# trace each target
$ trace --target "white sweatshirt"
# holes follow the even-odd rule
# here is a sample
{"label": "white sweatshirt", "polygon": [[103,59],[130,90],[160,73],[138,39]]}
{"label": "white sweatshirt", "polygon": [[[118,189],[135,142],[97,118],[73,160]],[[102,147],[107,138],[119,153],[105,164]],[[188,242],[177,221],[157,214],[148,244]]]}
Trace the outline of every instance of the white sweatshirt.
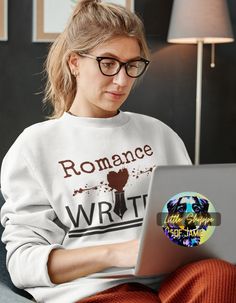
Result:
{"label": "white sweatshirt", "polygon": [[6,201],[1,211],[1,221],[5,228],[2,239],[7,249],[7,266],[14,284],[18,287],[26,289],[39,302],[56,303],[70,303],[127,281],[136,281],[149,285],[160,281],[160,277],[153,279],[124,279],[99,278],[93,275],[77,279],[71,282],[55,285],[50,280],[47,269],[48,256],[51,250],[57,248],[75,248],[127,241],[138,238],[142,223],[151,173],[154,167],[160,165],[174,165],[191,163],[183,143],[179,137],[167,126],[158,120],[147,116],[125,112],[121,112],[113,118],[88,118],[76,117],[66,113],[61,118],[36,124],[24,130],[10,149],[3,161],[1,181],[3,195]]}

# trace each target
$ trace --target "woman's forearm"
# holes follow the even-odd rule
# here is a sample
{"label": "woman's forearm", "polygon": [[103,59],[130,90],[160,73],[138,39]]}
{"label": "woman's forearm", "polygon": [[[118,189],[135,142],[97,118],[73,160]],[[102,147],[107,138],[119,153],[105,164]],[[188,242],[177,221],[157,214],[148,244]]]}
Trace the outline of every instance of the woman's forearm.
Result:
{"label": "woman's forearm", "polygon": [[89,247],[80,248],[76,249],[58,249],[52,250],[49,256],[48,263],[48,271],[50,279],[53,283],[58,284],[68,282],[80,277],[86,276],[93,273],[98,272],[113,266],[122,267],[131,267],[135,265],[137,254],[137,246],[138,244],[136,240],[122,243]]}
{"label": "woman's forearm", "polygon": [[109,267],[109,251],[108,246],[104,245],[102,246],[94,247],[90,247],[75,249],[58,249],[52,250],[49,256],[48,263],[48,271],[51,281],[56,284],[64,283],[75,279],[84,276],[103,270]]}

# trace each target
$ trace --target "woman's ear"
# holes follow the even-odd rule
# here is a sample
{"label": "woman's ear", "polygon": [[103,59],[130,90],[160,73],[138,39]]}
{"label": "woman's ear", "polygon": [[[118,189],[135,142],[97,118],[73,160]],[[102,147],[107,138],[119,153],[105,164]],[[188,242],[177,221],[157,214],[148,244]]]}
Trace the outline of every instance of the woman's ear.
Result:
{"label": "woman's ear", "polygon": [[68,64],[72,75],[75,75],[73,76],[77,77],[79,73],[79,55],[73,52],[69,55]]}

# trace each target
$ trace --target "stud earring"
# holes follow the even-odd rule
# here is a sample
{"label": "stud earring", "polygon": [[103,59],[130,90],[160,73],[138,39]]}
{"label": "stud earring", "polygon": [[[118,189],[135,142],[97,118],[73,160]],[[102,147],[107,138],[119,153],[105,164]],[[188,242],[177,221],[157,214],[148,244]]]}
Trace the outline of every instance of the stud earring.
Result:
{"label": "stud earring", "polygon": [[79,76],[79,72],[77,72],[79,71],[75,72],[75,77],[77,78]]}
{"label": "stud earring", "polygon": [[71,73],[75,78],[79,75],[78,74],[76,71],[71,71]]}

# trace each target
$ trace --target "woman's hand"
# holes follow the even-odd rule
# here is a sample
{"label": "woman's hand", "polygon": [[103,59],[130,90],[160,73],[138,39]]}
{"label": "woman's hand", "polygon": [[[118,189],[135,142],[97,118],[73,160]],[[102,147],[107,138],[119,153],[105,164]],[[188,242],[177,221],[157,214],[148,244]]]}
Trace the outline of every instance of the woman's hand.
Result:
{"label": "woman's hand", "polygon": [[111,250],[110,251],[109,258],[111,267],[115,266],[116,267],[134,267],[136,264],[138,252],[138,244],[139,244],[138,240],[133,240],[131,241],[124,242],[120,243],[112,244],[107,248]]}

